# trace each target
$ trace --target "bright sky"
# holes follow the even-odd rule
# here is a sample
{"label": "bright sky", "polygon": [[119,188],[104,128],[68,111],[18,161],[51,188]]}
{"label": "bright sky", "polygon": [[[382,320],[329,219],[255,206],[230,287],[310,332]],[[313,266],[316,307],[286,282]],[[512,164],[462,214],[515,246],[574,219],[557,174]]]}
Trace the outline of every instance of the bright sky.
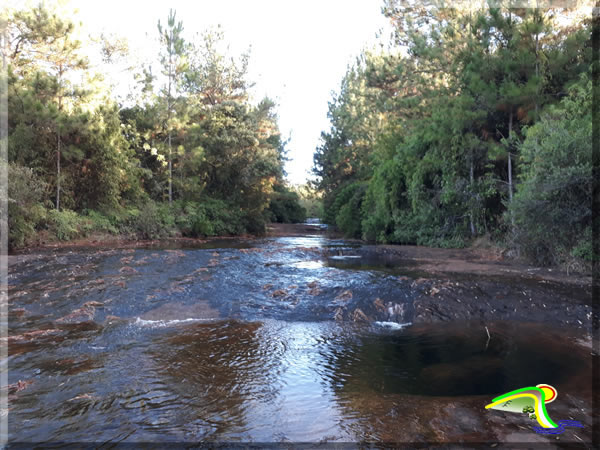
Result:
{"label": "bright sky", "polygon": [[332,91],[337,91],[348,64],[352,64],[363,48],[371,48],[377,44],[376,34],[382,29],[389,35],[388,23],[381,13],[382,0],[235,0],[159,1],[105,0],[95,1],[73,0],[69,4],[80,11],[78,15],[88,31],[114,33],[127,38],[135,55],[156,55],[157,20],[165,24],[170,7],[177,11],[177,19],[183,21],[184,33],[190,35],[220,24],[233,54],[238,55],[250,46],[249,80],[255,82],[253,96],[257,101],[266,94],[278,103],[279,124],[284,138],[291,137],[286,169],[289,181],[295,184],[304,182],[310,174],[313,153],[319,142],[321,131],[329,129],[327,110]]}

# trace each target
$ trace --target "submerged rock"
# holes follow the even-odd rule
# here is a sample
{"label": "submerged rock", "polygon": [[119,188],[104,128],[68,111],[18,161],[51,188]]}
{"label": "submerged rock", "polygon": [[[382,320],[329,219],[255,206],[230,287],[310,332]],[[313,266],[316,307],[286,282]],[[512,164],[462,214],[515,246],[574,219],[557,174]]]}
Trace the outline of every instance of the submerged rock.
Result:
{"label": "submerged rock", "polygon": [[369,322],[370,320],[360,308],[356,308],[353,313],[352,317],[354,322]]}
{"label": "submerged rock", "polygon": [[88,305],[87,304],[82,307],[75,310],[69,314],[60,318],[56,320],[57,323],[66,324],[76,324],[85,322],[89,322],[93,321],[96,311],[94,306]]}

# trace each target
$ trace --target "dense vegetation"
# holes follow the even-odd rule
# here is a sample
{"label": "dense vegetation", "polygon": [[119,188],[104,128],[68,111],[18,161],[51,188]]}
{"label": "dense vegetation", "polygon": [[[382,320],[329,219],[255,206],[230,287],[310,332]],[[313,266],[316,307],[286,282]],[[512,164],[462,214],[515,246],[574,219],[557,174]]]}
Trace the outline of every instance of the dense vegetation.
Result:
{"label": "dense vegetation", "polygon": [[64,240],[94,232],[119,233],[141,238],[154,238],[174,235],[199,236],[263,232],[267,221],[301,221],[305,217],[297,196],[284,182],[285,142],[279,133],[274,102],[267,98],[255,104],[249,98],[246,70],[248,57],[232,58],[221,50],[224,37],[218,29],[206,32],[191,42],[183,38],[183,26],[171,11],[166,22],[158,23],[159,64],[128,68],[138,81],[135,91],[126,102],[119,103],[100,72],[119,59],[127,59],[127,45],[122,39],[96,35],[92,41],[103,62],[94,66],[89,56],[90,45],[82,40],[86,29],[42,5],[31,9],[2,11],[2,19],[7,25],[9,169],[9,246],[15,248],[30,244],[41,235]]}
{"label": "dense vegetation", "polygon": [[316,153],[314,170],[324,197],[325,219],[349,236],[385,243],[460,247],[483,235],[541,264],[578,264],[592,259],[592,79],[591,8],[568,9],[562,8],[509,8],[510,2],[495,2],[485,5],[468,1],[466,9],[440,7],[441,2],[386,0],[383,11],[395,28],[390,51],[365,52],[347,72],[328,110],[332,128],[322,135],[322,143]]}

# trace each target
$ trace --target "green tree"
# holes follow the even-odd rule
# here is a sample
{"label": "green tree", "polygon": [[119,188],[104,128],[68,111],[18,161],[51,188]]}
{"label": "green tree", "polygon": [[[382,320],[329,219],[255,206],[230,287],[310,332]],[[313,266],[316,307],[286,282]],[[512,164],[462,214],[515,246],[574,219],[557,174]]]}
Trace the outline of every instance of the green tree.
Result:
{"label": "green tree", "polygon": [[592,161],[592,81],[584,74],[579,82],[570,88],[569,95],[558,105],[547,109],[538,123],[526,129],[524,142],[520,145],[523,175],[510,211],[515,219],[513,242],[526,256],[541,264],[568,263],[576,257],[592,260],[591,228],[592,224],[592,192],[593,186]]}
{"label": "green tree", "polygon": [[[74,86],[72,80],[77,72],[85,71],[88,67],[88,60],[81,56],[81,42],[74,38],[75,24],[68,20],[64,20],[41,5],[29,11],[16,11],[9,21],[10,42],[12,43],[11,58],[13,73],[18,77],[28,78],[32,71],[37,71],[31,80],[40,93],[46,97],[41,103],[45,104],[45,118],[53,123],[56,142],[55,149],[56,173],[55,181],[56,189],[55,207],[59,211],[61,196],[61,160],[65,151],[63,137],[68,131],[67,116],[83,99],[87,93],[83,90]],[[67,156],[72,153],[67,146]]]}
{"label": "green tree", "polygon": [[186,67],[186,45],[182,36],[183,26],[181,21],[176,22],[176,14],[174,10],[170,10],[165,29],[158,21],[158,30],[162,47],[162,52],[160,56],[161,64],[163,68],[163,75],[167,76],[167,84],[165,92],[166,96],[166,122],[164,126],[167,132],[168,152],[168,169],[169,173],[168,186],[168,194],[169,204],[171,204],[173,199],[172,190],[172,132],[173,125],[172,120],[173,110],[173,94],[177,92],[181,79]]}

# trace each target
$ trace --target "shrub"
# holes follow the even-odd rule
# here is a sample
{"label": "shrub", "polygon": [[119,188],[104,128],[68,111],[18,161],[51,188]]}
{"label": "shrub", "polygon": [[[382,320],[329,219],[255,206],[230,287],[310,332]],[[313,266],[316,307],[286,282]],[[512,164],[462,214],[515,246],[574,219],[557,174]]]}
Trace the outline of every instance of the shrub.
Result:
{"label": "shrub", "polygon": [[119,227],[114,225],[108,217],[101,213],[97,211],[93,210],[85,210],[83,218],[85,219],[84,230],[86,234],[92,232],[107,232],[113,234],[117,234],[119,231]]}
{"label": "shrub", "polygon": [[80,236],[84,235],[85,220],[75,212],[70,210],[64,210],[58,211],[53,209],[48,212],[48,230],[58,239],[64,241],[73,239]]}
{"label": "shrub", "polygon": [[344,188],[337,194],[330,213],[335,212],[335,224],[339,230],[343,232],[345,236],[355,238],[361,238],[361,207],[367,184],[358,182],[350,184]]}
{"label": "shrub", "polygon": [[132,220],[132,226],[135,233],[143,239],[155,239],[170,236],[175,233],[175,220],[168,205],[158,205],[152,201],[147,201],[142,207]]}
{"label": "shrub", "polygon": [[306,210],[300,203],[300,199],[297,193],[290,190],[284,186],[274,188],[275,192],[271,195],[270,204],[268,209],[270,221],[282,223],[295,223],[304,222],[306,219]]}
{"label": "shrub", "polygon": [[9,179],[8,188],[8,219],[9,235],[8,244],[11,249],[18,248],[26,245],[35,235],[39,226],[41,226],[46,220],[46,215],[47,211],[42,201],[44,197],[47,185],[42,179],[38,177],[32,169],[23,167],[16,164],[9,164],[8,169],[8,175]]}
{"label": "shrub", "polygon": [[520,147],[522,160],[522,180],[507,213],[506,222],[514,222],[512,233],[512,246],[522,254],[541,265],[563,264],[574,256],[592,259],[591,244],[592,206],[593,177],[592,170],[592,150],[591,83],[585,76],[572,88],[569,96],[562,101],[559,107],[550,108],[539,122],[526,130],[526,138]]}

